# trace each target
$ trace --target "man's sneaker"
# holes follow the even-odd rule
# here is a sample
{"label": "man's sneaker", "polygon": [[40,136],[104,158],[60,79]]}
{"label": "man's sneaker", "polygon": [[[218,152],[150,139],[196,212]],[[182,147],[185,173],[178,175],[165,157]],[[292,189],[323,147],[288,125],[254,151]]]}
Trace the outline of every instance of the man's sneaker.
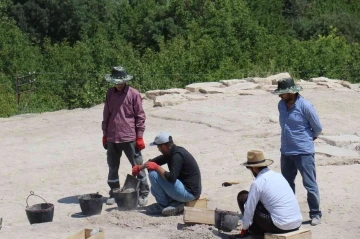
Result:
{"label": "man's sneaker", "polygon": [[138,205],[142,207],[142,206],[146,206],[148,202],[148,197],[146,196],[140,196],[138,200]]}
{"label": "man's sneaker", "polygon": [[111,205],[115,204],[115,199],[112,197],[111,197],[107,199],[106,203],[107,205]]}
{"label": "man's sneaker", "polygon": [[156,203],[155,203],[153,204],[152,204],[146,207],[146,214],[151,215],[161,215],[163,208],[160,204]]}
{"label": "man's sneaker", "polygon": [[309,223],[313,226],[315,226],[321,224],[321,220],[320,216],[316,216],[311,219],[311,223]]}
{"label": "man's sneaker", "polygon": [[162,210],[162,215],[165,216],[174,216],[182,212],[183,212],[185,204],[186,203],[176,202],[172,202],[174,203],[170,203],[170,205]]}

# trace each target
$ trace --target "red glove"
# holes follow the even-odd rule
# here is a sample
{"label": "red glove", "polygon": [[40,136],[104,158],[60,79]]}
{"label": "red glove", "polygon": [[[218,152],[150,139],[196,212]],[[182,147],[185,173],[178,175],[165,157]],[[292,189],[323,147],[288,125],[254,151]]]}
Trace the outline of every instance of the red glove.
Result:
{"label": "red glove", "polygon": [[143,138],[137,138],[136,141],[136,146],[140,152],[142,150],[145,148],[145,144]]}
{"label": "red glove", "polygon": [[140,169],[140,165],[135,165],[132,169],[132,174],[133,176],[137,176],[140,172],[141,170]]}
{"label": "red glove", "polygon": [[146,165],[147,169],[150,170],[157,170],[159,166],[159,165],[154,162],[147,162]]}
{"label": "red glove", "polygon": [[105,136],[102,137],[102,142],[104,149],[108,150],[107,149],[107,137]]}
{"label": "red glove", "polygon": [[239,236],[241,238],[245,238],[245,237],[249,236],[249,234],[248,230],[242,229]]}

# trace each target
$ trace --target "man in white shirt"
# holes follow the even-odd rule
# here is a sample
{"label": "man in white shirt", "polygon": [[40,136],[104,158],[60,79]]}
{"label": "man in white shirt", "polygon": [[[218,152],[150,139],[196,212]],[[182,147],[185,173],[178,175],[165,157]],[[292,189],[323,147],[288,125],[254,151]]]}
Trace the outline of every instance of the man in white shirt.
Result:
{"label": "man in white shirt", "polygon": [[296,230],[302,225],[302,217],[299,205],[294,193],[286,180],[282,175],[271,170],[267,167],[273,163],[273,160],[265,159],[263,152],[256,150],[252,150],[247,153],[247,162],[243,164],[245,166],[251,171],[255,179],[250,188],[249,192],[244,190],[239,193],[237,198],[240,209],[243,215],[242,222],[242,229],[240,235],[236,237],[244,238],[248,236],[249,234],[262,235],[266,232],[275,233],[283,233]]}

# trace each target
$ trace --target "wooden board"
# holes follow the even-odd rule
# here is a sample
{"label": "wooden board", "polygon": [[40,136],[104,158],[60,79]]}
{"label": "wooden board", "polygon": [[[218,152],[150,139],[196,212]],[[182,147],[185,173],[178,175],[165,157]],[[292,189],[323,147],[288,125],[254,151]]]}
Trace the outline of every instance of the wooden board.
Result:
{"label": "wooden board", "polygon": [[202,197],[200,198],[186,203],[187,208],[188,207],[201,208],[205,208],[206,210],[207,206],[207,201],[208,201],[206,197]]}
{"label": "wooden board", "polygon": [[215,214],[214,210],[211,210],[200,208],[186,207],[185,205],[184,210],[183,219],[185,224],[202,224],[215,225]]}
{"label": "wooden board", "polygon": [[311,239],[312,237],[312,233],[310,229],[299,229],[299,230],[287,233],[281,234],[275,234],[265,233],[265,235],[264,239]]}
{"label": "wooden board", "polygon": [[105,236],[103,231],[101,231],[96,234],[92,236],[90,236],[92,229],[84,229],[66,238],[67,239],[105,239]]}

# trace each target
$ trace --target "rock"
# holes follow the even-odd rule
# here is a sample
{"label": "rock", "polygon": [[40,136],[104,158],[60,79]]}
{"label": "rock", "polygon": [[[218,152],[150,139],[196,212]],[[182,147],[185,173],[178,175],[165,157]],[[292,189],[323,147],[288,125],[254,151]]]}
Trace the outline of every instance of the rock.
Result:
{"label": "rock", "polygon": [[318,83],[319,82],[327,82],[330,80],[326,77],[318,77],[316,78],[310,78],[309,81],[312,82]]}
{"label": "rock", "polygon": [[261,88],[266,91],[268,92],[272,92],[277,89],[277,85],[263,85]]}
{"label": "rock", "polygon": [[226,86],[230,86],[241,83],[245,83],[248,81],[245,79],[232,79],[228,80],[224,80],[218,81],[221,83]]}
{"label": "rock", "polygon": [[156,98],[154,100],[154,105],[152,106],[156,107],[169,106],[180,104],[189,100],[181,94],[164,94],[166,95],[156,96]]}
{"label": "rock", "polygon": [[360,143],[360,137],[356,135],[346,135],[332,136],[328,136],[320,135],[318,138],[323,140],[324,141],[328,144],[334,146],[341,147],[355,143]]}
{"label": "rock", "polygon": [[209,98],[208,97],[203,95],[189,94],[183,95],[185,98],[191,101],[201,100],[205,100]]}
{"label": "rock", "polygon": [[208,86],[210,87],[202,87],[198,89],[199,91],[200,92],[206,94],[210,94],[225,93],[225,88],[220,88],[214,87]]}
{"label": "rock", "polygon": [[312,82],[318,83],[321,82],[338,83],[340,83],[344,81],[337,79],[330,79],[326,77],[318,77],[316,78],[310,78],[309,81]]}
{"label": "rock", "polygon": [[205,82],[203,83],[194,83],[186,86],[185,89],[191,92],[196,92],[200,90],[201,88],[210,87],[221,88],[225,87],[222,83],[216,82]]}
{"label": "rock", "polygon": [[252,78],[249,78],[251,79],[247,81],[263,85],[272,85],[272,81],[271,79],[256,77]]}
{"label": "rock", "polygon": [[147,98],[151,99],[155,99],[157,95],[158,96],[168,94],[186,94],[191,92],[185,89],[177,88],[172,88],[174,89],[160,90],[155,90],[147,91],[145,94]]}
{"label": "rock", "polygon": [[267,93],[263,90],[259,90],[261,89],[257,90],[239,90],[238,89],[237,94],[242,95],[263,95]]}
{"label": "rock", "polygon": [[[340,87],[342,88],[330,88],[335,91],[346,92],[350,92],[355,91],[345,87]],[[355,90],[356,92],[356,89]]]}
{"label": "rock", "polygon": [[296,82],[296,84],[301,86],[304,89],[312,89],[318,88],[322,87],[320,86],[316,83],[315,82],[303,81],[300,81]]}
{"label": "rock", "polygon": [[322,145],[320,146],[316,146],[315,148],[315,152],[320,154],[324,154],[328,156],[341,157],[359,157],[359,153],[355,151],[334,146],[328,145]]}
{"label": "rock", "polygon": [[349,82],[345,81],[339,84],[343,85],[341,86],[354,90],[354,89],[358,89],[360,88],[360,84],[353,84]]}
{"label": "rock", "polygon": [[247,83],[241,83],[231,86],[230,86],[226,88],[226,92],[235,92],[241,90],[249,90],[260,89],[260,85],[259,84],[255,84],[250,82],[245,82]]}
{"label": "rock", "polygon": [[325,86],[328,88],[339,88],[344,87],[340,84],[335,82],[317,82],[318,85]]}
{"label": "rock", "polygon": [[286,72],[282,73],[281,73],[267,77],[266,79],[267,81],[271,81],[272,83],[272,85],[276,85],[278,84],[277,82],[283,79],[287,78],[291,78],[290,74]]}
{"label": "rock", "polygon": [[269,121],[273,123],[278,123],[279,121],[279,117],[277,116],[273,115],[269,117]]}

